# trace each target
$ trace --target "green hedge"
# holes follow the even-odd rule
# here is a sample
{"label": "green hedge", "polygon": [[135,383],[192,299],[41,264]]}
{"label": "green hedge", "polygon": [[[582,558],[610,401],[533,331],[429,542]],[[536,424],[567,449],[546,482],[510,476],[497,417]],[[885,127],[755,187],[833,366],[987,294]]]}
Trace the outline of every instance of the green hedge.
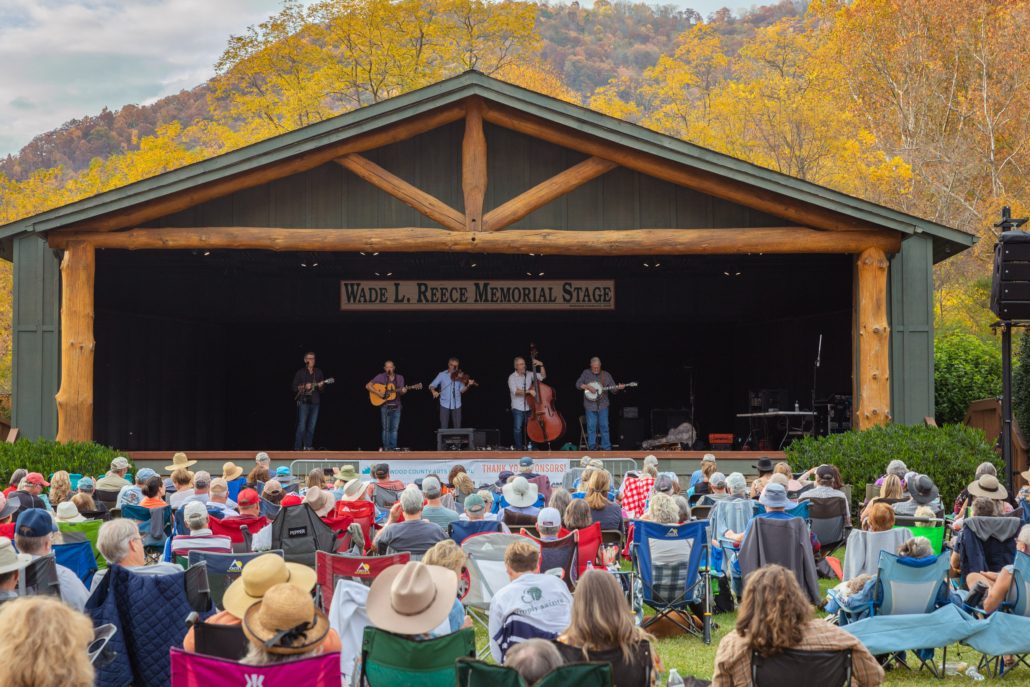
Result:
{"label": "green hedge", "polygon": [[71,442],[63,444],[48,440],[19,440],[12,444],[0,443],[0,484],[7,485],[11,475],[16,469],[21,468],[47,476],[59,470],[86,475],[102,475],[109,469],[111,461],[119,455],[114,449],[91,442]]}
{"label": "green hedge", "polygon": [[961,333],[939,337],[934,344],[934,373],[936,420],[938,424],[961,423],[971,402],[980,399],[1000,396],[1002,387],[1000,349],[996,343],[986,342],[971,334]]}
{"label": "green hedge", "polygon": [[880,477],[891,459],[901,459],[910,470],[929,475],[941,491],[942,499],[947,510],[958,494],[973,478],[976,468],[981,462],[992,461],[1002,475],[1002,461],[981,430],[958,424],[938,428],[893,424],[859,432],[855,431],[818,438],[806,438],[792,443],[787,449],[788,460],[794,470],[799,471],[826,463],[837,466],[845,483],[852,485],[853,510],[864,499],[864,486]]}

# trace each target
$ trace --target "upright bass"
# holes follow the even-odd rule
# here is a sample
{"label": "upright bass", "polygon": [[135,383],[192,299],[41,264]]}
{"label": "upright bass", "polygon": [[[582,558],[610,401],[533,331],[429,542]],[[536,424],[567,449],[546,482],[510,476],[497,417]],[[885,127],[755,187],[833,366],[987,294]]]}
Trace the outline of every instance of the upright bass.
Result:
{"label": "upright bass", "polygon": [[531,343],[530,348],[530,359],[532,363],[532,394],[527,395],[526,400],[530,415],[527,421],[527,434],[530,441],[539,444],[556,441],[563,435],[566,429],[566,423],[564,419],[554,406],[555,392],[552,387],[541,382],[537,375],[537,366],[536,359],[538,354],[535,345]]}

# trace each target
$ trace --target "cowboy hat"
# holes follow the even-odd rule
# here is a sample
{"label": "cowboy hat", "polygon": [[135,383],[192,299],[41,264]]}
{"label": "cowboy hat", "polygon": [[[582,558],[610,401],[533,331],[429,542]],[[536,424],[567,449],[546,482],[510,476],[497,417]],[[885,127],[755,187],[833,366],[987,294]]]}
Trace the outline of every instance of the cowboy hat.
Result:
{"label": "cowboy hat", "polygon": [[926,475],[920,474],[916,474],[912,479],[907,482],[907,488],[912,500],[919,505],[926,505],[938,498],[939,492],[938,488],[933,482],[931,478]]}
{"label": "cowboy hat", "polygon": [[317,583],[316,573],[309,567],[300,564],[287,562],[278,554],[264,554],[249,561],[243,566],[239,577],[226,588],[223,597],[223,609],[238,618],[243,618],[248,609],[263,598],[268,590],[276,585],[284,583],[295,586],[308,595]]}
{"label": "cowboy hat", "polygon": [[323,642],[330,628],[326,615],[316,608],[310,594],[288,583],[282,583],[269,588],[263,598],[251,606],[245,613],[242,624],[244,633],[253,644],[263,645],[264,650],[273,654],[292,655],[306,653]]}
{"label": "cowboy hat", "polygon": [[0,493],[0,520],[8,518],[20,509],[20,501],[15,499],[9,499]]}
{"label": "cowboy hat", "polygon": [[82,522],[87,519],[80,514],[76,505],[70,501],[64,501],[57,506],[55,514],[55,519],[59,522],[73,523],[78,522]]}
{"label": "cowboy hat", "polygon": [[230,482],[240,477],[243,473],[243,468],[230,461],[223,464],[223,472],[222,477],[226,482]]}
{"label": "cowboy hat", "polygon": [[33,560],[31,554],[18,553],[14,548],[11,539],[4,537],[0,537],[0,575],[23,569]]}
{"label": "cowboy hat", "polygon": [[446,568],[413,561],[402,565],[391,566],[378,575],[372,583],[367,599],[367,614],[374,627],[399,634],[412,635],[428,633],[439,625],[448,617],[457,597],[458,580],[454,572]]}
{"label": "cowboy hat", "polygon": [[365,495],[367,488],[367,483],[361,480],[356,479],[348,481],[343,490],[340,501],[347,502],[351,502],[361,500]]}
{"label": "cowboy hat", "polygon": [[528,481],[525,477],[519,476],[502,487],[502,491],[505,498],[511,506],[520,507],[528,507],[533,505],[537,501],[538,495],[538,485]]}
{"label": "cowboy hat", "polygon": [[994,500],[1004,500],[1008,495],[1007,490],[1001,485],[996,476],[988,474],[983,474],[977,480],[968,485],[967,490],[973,497],[985,497]]}
{"label": "cowboy hat", "polygon": [[164,470],[167,472],[172,472],[177,469],[190,467],[198,462],[197,460],[190,460],[184,452],[176,452],[173,456],[171,465],[165,466]]}
{"label": "cowboy hat", "polygon": [[324,490],[319,487],[311,487],[306,492],[303,501],[309,505],[319,518],[324,518],[335,505],[335,501],[331,492]]}
{"label": "cowboy hat", "polygon": [[753,468],[760,472],[771,472],[774,467],[773,461],[767,457],[761,457],[757,463],[752,465]]}

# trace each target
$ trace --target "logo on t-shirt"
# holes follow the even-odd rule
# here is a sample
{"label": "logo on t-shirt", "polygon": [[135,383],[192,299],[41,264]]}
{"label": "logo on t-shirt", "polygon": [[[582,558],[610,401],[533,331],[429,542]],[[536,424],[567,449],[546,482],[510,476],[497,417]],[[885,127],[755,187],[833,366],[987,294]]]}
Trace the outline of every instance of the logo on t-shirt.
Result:
{"label": "logo on t-shirt", "polygon": [[543,596],[542,590],[538,587],[529,587],[522,593],[522,601],[526,604],[531,604],[540,601]]}

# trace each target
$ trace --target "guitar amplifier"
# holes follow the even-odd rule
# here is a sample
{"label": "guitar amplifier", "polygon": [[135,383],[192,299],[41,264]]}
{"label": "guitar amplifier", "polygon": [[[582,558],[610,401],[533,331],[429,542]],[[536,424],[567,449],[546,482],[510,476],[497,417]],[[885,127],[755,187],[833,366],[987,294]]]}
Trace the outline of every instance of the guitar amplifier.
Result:
{"label": "guitar amplifier", "polygon": [[498,429],[476,429],[473,435],[473,444],[472,448],[480,450],[492,450],[497,449],[500,445],[500,433]]}
{"label": "guitar amplifier", "polygon": [[710,433],[708,436],[708,442],[711,449],[716,450],[732,450],[734,441],[734,435],[731,433]]}

